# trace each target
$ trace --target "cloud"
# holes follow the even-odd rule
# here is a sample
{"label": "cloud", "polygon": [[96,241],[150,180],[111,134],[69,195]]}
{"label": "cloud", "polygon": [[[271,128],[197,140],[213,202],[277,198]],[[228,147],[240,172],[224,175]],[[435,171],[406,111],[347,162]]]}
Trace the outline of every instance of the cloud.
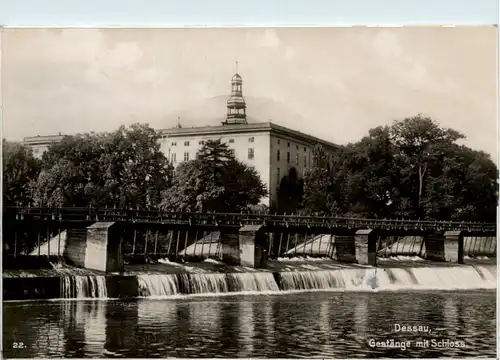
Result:
{"label": "cloud", "polygon": [[[425,112],[443,124],[469,134],[470,144],[493,152],[496,146],[495,127],[495,59],[496,37],[495,30],[476,28],[458,28],[445,30],[438,28],[394,28],[390,29],[362,28],[315,28],[239,29],[5,29],[2,39],[4,50],[2,58],[4,135],[11,140],[26,136],[61,132],[104,131],[137,121],[146,122],[158,127],[174,126],[175,122],[164,120],[167,115],[205,103],[205,99],[221,95],[225,100],[230,90],[230,79],[235,69],[235,60],[239,60],[239,72],[244,78],[244,96],[265,99],[269,105],[261,109],[261,102],[249,104],[249,115],[258,115],[263,122],[269,117],[290,127],[341,143],[357,140],[373,126],[390,123],[393,119]],[[225,110],[223,105],[207,105],[205,118],[213,117],[219,119]],[[289,111],[272,111],[273,104],[281,104],[279,110],[288,107]],[[299,114],[291,119],[290,113]]]}

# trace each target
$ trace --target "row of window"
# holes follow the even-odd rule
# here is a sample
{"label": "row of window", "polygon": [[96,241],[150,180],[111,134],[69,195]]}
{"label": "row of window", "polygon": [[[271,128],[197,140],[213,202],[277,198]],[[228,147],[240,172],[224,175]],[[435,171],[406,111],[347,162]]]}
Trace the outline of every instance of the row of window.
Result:
{"label": "row of window", "polygon": [[[253,138],[255,137],[250,137],[249,139],[248,137],[248,142],[249,142],[253,143],[255,139]],[[184,146],[190,146],[190,141],[184,141]],[[205,140],[199,140],[199,145],[201,145],[205,144]],[[177,146],[177,142],[173,142],[172,141],[171,146]],[[234,139],[229,139],[228,142],[230,143],[234,143]]]}
{"label": "row of window", "polygon": [[[287,152],[287,163],[290,163],[291,159],[291,155],[290,152]],[[278,148],[277,152],[277,156],[276,158],[279,163],[281,157],[280,156],[280,151]],[[307,155],[304,155],[304,167],[307,167]],[[299,164],[299,154],[296,154],[296,158],[295,160],[296,164]]]}
{"label": "row of window", "polygon": [[[287,147],[290,148],[291,146],[290,142],[287,142]],[[277,144],[280,144],[280,139],[277,139]],[[299,145],[296,145],[296,150],[299,150]],[[306,151],[307,151],[307,147],[303,147],[303,150]]]}
{"label": "row of window", "polygon": [[[253,148],[249,148],[248,151],[248,159],[250,160],[254,159],[255,155],[254,150]],[[189,161],[189,152],[184,152],[184,161]],[[172,162],[176,163],[176,153],[171,153],[171,158]],[[290,152],[287,152],[287,163],[291,163],[291,156]],[[297,155],[296,153],[295,162],[298,166],[300,157],[298,153]],[[307,167],[307,155],[304,155],[304,167]],[[280,150],[277,150],[277,161],[280,161]],[[231,152],[234,157],[235,155],[235,151],[234,149],[230,149]]]}
{"label": "row of window", "polygon": [[[252,143],[255,141],[254,137],[249,137],[248,140],[248,142]],[[190,146],[190,141],[184,141],[184,146]],[[205,144],[205,141],[203,140],[199,140],[199,145],[201,145]],[[173,142],[172,141],[171,146],[177,146],[177,142]],[[234,139],[229,139],[228,142],[230,143],[234,143]],[[290,148],[291,146],[290,142],[287,142],[287,147]],[[303,151],[307,151],[307,147],[303,147]],[[296,150],[299,150],[299,145],[296,145]],[[278,138],[277,143],[280,144],[280,139],[279,140]]]}
{"label": "row of window", "polygon": [[[249,148],[248,151],[248,159],[250,160],[254,159],[255,155],[254,150],[253,148]],[[184,152],[183,162],[184,161],[189,161],[190,159],[190,157],[189,152]],[[171,162],[173,163],[177,162],[176,153],[172,153],[171,156]],[[230,149],[230,153],[231,152],[234,157],[235,155],[235,151],[234,149]]]}

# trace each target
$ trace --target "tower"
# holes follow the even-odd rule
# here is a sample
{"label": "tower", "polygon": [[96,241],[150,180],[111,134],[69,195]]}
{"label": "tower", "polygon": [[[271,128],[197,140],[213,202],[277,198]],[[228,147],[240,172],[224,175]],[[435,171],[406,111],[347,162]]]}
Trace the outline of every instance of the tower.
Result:
{"label": "tower", "polygon": [[231,96],[227,102],[227,110],[226,121],[222,124],[247,124],[246,113],[246,104],[242,94],[242,79],[240,75],[236,72],[231,81]]}

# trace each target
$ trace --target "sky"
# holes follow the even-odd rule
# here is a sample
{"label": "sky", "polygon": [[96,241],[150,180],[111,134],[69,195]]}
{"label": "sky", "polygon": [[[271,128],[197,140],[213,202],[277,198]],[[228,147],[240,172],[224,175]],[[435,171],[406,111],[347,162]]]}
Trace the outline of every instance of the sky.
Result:
{"label": "sky", "polygon": [[467,135],[465,145],[496,155],[497,134],[497,29],[491,26],[463,27],[420,27],[395,28],[360,27],[302,28],[232,28],[136,29],[114,28],[103,29],[3,28],[1,40],[2,55],[1,64],[3,119],[3,138],[17,141],[27,136],[114,130],[121,125],[144,122],[158,129],[176,126],[178,121],[184,126],[218,125],[223,119],[232,76],[237,70],[243,79],[243,90],[247,103],[247,113],[251,121],[271,121],[340,144],[357,141],[368,134],[368,129],[421,113],[431,117],[445,127],[453,128]]}

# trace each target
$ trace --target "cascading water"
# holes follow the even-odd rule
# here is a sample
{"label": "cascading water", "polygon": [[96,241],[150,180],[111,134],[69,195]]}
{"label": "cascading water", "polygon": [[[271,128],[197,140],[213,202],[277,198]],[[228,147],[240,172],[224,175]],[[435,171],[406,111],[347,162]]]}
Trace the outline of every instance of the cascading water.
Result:
{"label": "cascading water", "polygon": [[278,291],[280,290],[276,282],[272,273],[266,272],[261,273],[236,273],[228,274],[228,277],[233,285],[234,290],[240,292],[251,292],[256,291],[263,292]]}
{"label": "cascading water", "polygon": [[[391,267],[370,268],[366,267],[329,269],[309,271],[256,272],[234,273],[141,274],[136,276],[138,283],[138,296],[143,297],[166,297],[180,295],[186,295],[252,293],[277,293],[291,291],[387,291],[410,290],[451,290],[496,289],[496,265],[446,265],[445,266]],[[102,276],[73,276],[61,276],[61,297],[66,299],[107,298],[106,278]]]}
{"label": "cascading water", "polygon": [[153,297],[186,294],[192,295],[197,294],[214,294],[244,292],[275,292],[280,290],[271,272],[257,272],[255,273],[232,273],[228,274],[216,273],[202,274],[198,273],[194,274],[182,274],[178,275],[168,274],[142,274],[137,276],[139,285],[139,296],[146,297],[151,296]]}
{"label": "cascading water", "polygon": [[496,289],[496,266],[463,266],[422,267],[408,268],[377,268],[332,270],[299,272],[280,272],[280,290],[322,290],[365,291],[378,290],[382,291],[407,290],[459,290],[482,289]]}
{"label": "cascading water", "polygon": [[107,293],[106,280],[105,276],[93,276],[65,276],[61,277],[61,297],[68,299],[77,298],[75,299],[94,298],[102,299],[107,298]]}
{"label": "cascading water", "polygon": [[385,291],[410,290],[451,290],[496,289],[496,266],[462,265],[460,266],[449,266],[386,268],[361,268],[309,271],[285,271],[274,274],[270,272],[240,273],[221,274],[221,273],[166,275],[138,275],[139,287],[139,295],[145,297],[234,293],[276,293],[290,291]]}
{"label": "cascading water", "polygon": [[169,274],[147,274],[137,276],[139,289],[139,296],[166,296],[179,294],[179,284],[177,275]]}

